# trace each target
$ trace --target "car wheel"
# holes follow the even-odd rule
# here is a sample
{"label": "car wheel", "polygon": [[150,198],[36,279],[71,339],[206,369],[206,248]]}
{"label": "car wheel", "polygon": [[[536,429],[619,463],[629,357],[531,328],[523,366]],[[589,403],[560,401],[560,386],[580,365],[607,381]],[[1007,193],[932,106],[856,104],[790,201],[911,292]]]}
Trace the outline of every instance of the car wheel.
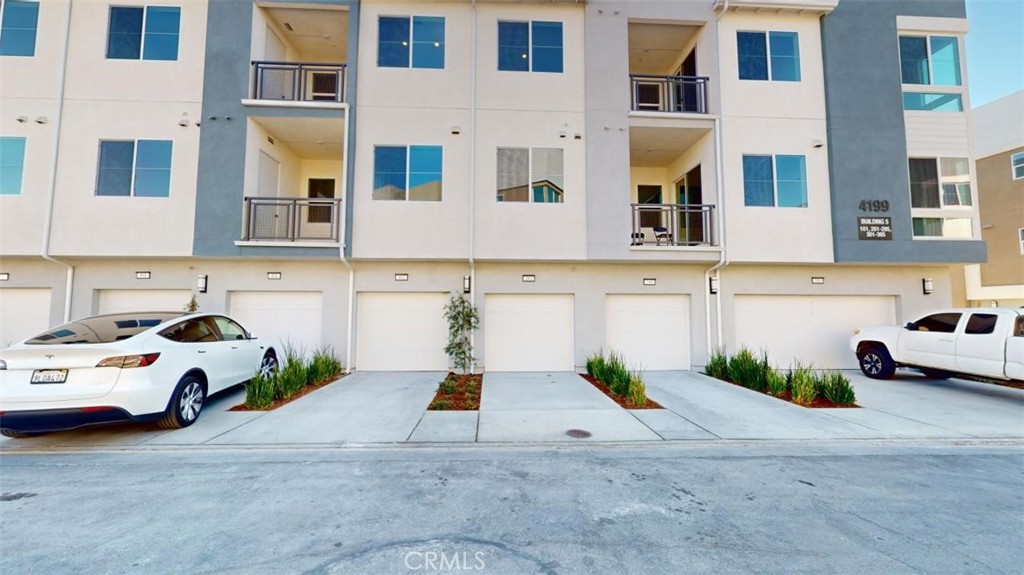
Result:
{"label": "car wheel", "polygon": [[860,368],[865,375],[873,379],[889,379],[895,374],[895,364],[887,350],[883,347],[873,347],[867,349],[858,355]]}
{"label": "car wheel", "polygon": [[172,396],[167,414],[157,422],[159,426],[166,429],[174,429],[186,427],[194,423],[199,416],[206,398],[206,392],[202,383],[197,377],[190,375],[183,378],[178,384]]}
{"label": "car wheel", "polygon": [[269,378],[278,371],[279,366],[275,352],[272,350],[268,350],[262,358],[258,372],[261,377],[265,378]]}
{"label": "car wheel", "polygon": [[38,435],[38,433],[24,432],[13,430],[8,429],[0,430],[0,435],[2,435],[9,438],[13,438],[17,439],[31,437]]}
{"label": "car wheel", "polygon": [[942,370],[927,368],[922,368],[921,371],[924,376],[928,378],[935,379],[944,380],[952,377],[952,373]]}

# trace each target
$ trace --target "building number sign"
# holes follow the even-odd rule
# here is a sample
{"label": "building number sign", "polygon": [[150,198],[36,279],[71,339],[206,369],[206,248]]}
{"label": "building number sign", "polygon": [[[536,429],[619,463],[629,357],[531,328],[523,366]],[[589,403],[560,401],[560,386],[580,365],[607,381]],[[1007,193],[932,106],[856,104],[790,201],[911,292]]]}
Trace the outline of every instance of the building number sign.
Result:
{"label": "building number sign", "polygon": [[[869,216],[871,217],[858,217],[858,236],[860,240],[892,240],[892,226],[890,217]],[[883,213],[888,213],[890,206],[888,200],[872,200],[864,199],[859,203],[859,208],[862,212]]]}

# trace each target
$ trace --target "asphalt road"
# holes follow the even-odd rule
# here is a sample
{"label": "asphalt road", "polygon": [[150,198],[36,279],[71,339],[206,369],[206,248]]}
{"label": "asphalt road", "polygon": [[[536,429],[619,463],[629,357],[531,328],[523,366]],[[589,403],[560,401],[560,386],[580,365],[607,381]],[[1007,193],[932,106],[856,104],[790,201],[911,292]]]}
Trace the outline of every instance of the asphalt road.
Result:
{"label": "asphalt road", "polygon": [[517,448],[513,447],[247,450],[225,449],[73,453],[3,454],[0,463],[0,574],[180,573],[282,574],[293,573],[382,574],[451,573],[509,574],[870,573],[1021,573],[1024,569],[1024,448],[1017,442],[975,444],[846,442],[836,443],[725,443],[647,447]]}

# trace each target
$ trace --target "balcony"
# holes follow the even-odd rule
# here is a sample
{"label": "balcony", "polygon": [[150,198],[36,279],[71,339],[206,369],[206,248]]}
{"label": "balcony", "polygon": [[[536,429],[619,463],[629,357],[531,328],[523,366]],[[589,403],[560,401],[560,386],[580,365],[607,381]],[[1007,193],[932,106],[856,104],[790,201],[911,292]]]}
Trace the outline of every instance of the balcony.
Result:
{"label": "balcony", "polygon": [[242,242],[312,242],[339,243],[340,237],[341,199],[331,198],[245,197],[244,231]]}
{"label": "balcony", "polygon": [[341,103],[345,102],[346,65],[335,63],[319,63],[252,61],[253,75],[252,98],[261,101],[318,102]]}
{"label": "balcony", "polygon": [[708,204],[644,204],[632,203],[632,224],[631,247],[653,246],[658,247],[711,247],[717,245],[714,239],[712,226],[714,205]]}
{"label": "balcony", "polygon": [[631,74],[631,110],[642,112],[682,113],[707,114],[707,77],[695,76]]}

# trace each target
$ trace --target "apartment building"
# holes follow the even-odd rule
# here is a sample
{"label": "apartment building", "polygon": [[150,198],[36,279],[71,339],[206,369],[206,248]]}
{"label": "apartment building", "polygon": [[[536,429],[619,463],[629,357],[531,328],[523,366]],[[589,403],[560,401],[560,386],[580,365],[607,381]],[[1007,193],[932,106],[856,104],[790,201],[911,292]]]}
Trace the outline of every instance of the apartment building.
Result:
{"label": "apartment building", "polygon": [[988,245],[989,255],[987,263],[964,266],[963,273],[966,299],[971,306],[987,307],[993,305],[1016,307],[1024,306],[1024,91],[1019,91],[972,110],[974,153],[976,160],[982,236]]}
{"label": "apartment building", "polygon": [[478,368],[493,371],[571,370],[600,348],[620,350],[630,362],[650,370],[698,368],[714,347],[766,349],[780,366],[798,359],[823,367],[856,367],[845,343],[854,326],[900,322],[951,302],[948,266],[986,261],[978,213],[963,40],[968,28],[962,1],[765,0],[587,1],[216,0],[160,3],[4,0],[0,54],[3,192],[0,196],[0,337],[10,342],[70,317],[141,308],[181,309],[194,293],[202,310],[230,313],[260,336],[306,348],[329,345],[354,369],[442,370],[448,367],[442,309],[451,293],[464,293],[478,306],[482,320],[475,342]]}

